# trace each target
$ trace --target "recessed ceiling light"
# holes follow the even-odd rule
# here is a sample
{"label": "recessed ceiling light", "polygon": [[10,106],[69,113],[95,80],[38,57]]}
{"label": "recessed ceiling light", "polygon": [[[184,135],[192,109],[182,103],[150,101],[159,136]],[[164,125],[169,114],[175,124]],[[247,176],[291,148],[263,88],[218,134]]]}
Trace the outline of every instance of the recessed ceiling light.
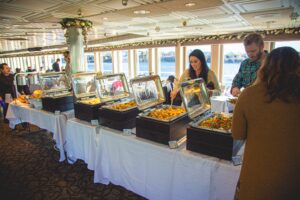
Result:
{"label": "recessed ceiling light", "polygon": [[196,5],[196,3],[192,2],[188,2],[190,3],[186,3],[185,6],[187,7],[191,7]]}
{"label": "recessed ceiling light", "polygon": [[133,12],[135,13],[133,14],[143,14],[141,15],[145,14],[149,14],[151,12],[147,10],[137,10]]}
{"label": "recessed ceiling light", "polygon": [[103,20],[108,20],[108,18],[106,17],[104,17]]}

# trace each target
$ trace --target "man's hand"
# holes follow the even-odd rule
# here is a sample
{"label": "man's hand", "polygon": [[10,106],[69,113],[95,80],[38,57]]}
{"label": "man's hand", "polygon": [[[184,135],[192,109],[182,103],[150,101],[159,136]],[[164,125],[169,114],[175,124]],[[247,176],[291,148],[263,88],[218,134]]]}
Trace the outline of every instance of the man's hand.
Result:
{"label": "man's hand", "polygon": [[234,87],[233,89],[232,87],[231,93],[234,97],[238,97],[241,92],[239,88],[238,87]]}
{"label": "man's hand", "polygon": [[2,97],[0,97],[0,101],[2,101]]}

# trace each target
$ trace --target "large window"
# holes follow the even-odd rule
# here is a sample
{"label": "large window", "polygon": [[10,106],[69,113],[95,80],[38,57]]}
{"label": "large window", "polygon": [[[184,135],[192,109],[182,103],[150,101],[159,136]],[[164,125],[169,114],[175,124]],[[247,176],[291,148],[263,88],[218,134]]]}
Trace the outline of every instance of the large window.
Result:
{"label": "large window", "polygon": [[137,75],[147,75],[149,74],[149,70],[148,53],[148,49],[137,49],[136,51],[137,55],[136,66],[137,71]]}
{"label": "large window", "polygon": [[286,46],[288,46],[294,48],[299,54],[300,56],[300,41],[281,41],[279,42],[275,42],[275,48]]}
{"label": "large window", "polygon": [[223,47],[224,52],[223,63],[223,75],[222,84],[226,87],[230,87],[232,83],[232,81],[234,77],[237,73],[239,69],[240,65],[240,64],[243,60],[247,58],[247,57],[246,53],[244,49],[244,45],[242,43],[238,43],[236,44],[224,44]]}
{"label": "large window", "polygon": [[187,46],[186,49],[186,60],[185,67],[186,69],[189,68],[189,55],[192,51],[196,49],[200,49],[204,54],[207,62],[208,67],[210,67],[211,61],[211,45],[199,45],[197,46]]}
{"label": "large window", "polygon": [[126,50],[123,50],[119,52],[120,54],[119,53],[120,58],[119,56],[120,70],[121,72],[125,73],[126,77],[129,78],[129,69],[128,52],[130,51]]}
{"label": "large window", "polygon": [[175,75],[175,65],[176,67],[175,60],[175,47],[166,47],[164,48],[158,48],[158,60],[159,62],[158,67],[159,65],[158,74],[159,74],[161,79],[163,80],[168,78],[169,75]]}
{"label": "large window", "polygon": [[102,72],[105,73],[111,73],[113,72],[112,61],[112,52],[110,51],[106,52],[101,52],[100,54],[102,58]]}
{"label": "large window", "polygon": [[86,70],[87,71],[95,71],[94,55],[93,53],[88,53],[90,54],[85,54]]}

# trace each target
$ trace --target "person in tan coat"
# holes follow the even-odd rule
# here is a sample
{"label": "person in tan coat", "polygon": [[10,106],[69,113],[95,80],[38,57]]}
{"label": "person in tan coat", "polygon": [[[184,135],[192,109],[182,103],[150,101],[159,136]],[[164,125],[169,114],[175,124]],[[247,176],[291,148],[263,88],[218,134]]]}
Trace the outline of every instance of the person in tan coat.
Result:
{"label": "person in tan coat", "polygon": [[235,199],[246,200],[269,200],[300,199],[300,59],[298,53],[293,48],[287,47],[282,47],[273,50],[267,57],[258,73],[258,77],[254,84],[243,91],[238,100],[234,111],[232,129],[233,138],[237,140],[246,140],[244,156],[240,177],[236,192]]}

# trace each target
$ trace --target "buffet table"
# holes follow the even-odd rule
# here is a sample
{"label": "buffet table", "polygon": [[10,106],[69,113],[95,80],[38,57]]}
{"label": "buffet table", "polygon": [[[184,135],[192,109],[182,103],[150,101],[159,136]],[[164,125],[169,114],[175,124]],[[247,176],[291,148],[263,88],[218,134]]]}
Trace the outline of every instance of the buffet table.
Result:
{"label": "buffet table", "polygon": [[66,144],[65,148],[67,153],[67,158],[69,163],[72,164],[78,159],[84,160],[87,165],[88,169],[93,170],[94,170],[96,154],[96,149],[97,145],[99,142],[99,130],[100,126],[94,126],[92,125],[88,122],[73,118],[74,119],[70,119],[67,121],[66,130]]}
{"label": "buffet table", "polygon": [[74,112],[73,110],[56,114],[49,112],[32,108],[30,108],[28,104],[25,104],[12,102],[9,105],[6,117],[9,121],[10,128],[14,128],[18,124],[23,122],[27,122],[35,125],[43,129],[45,129],[53,133],[53,138],[56,142],[56,146],[57,146],[60,152],[60,161],[65,161],[65,156],[64,149],[65,141],[66,123],[68,119],[74,117]]}
{"label": "buffet table", "polygon": [[212,96],[210,99],[211,104],[211,108],[212,112],[223,112],[228,113],[233,111],[234,107],[234,105],[228,102],[229,97],[227,96]]}
{"label": "buffet table", "polygon": [[122,132],[107,128],[101,127],[99,144],[97,145],[94,181],[106,184],[110,182],[117,185],[120,185],[132,191],[149,199],[203,199],[201,200],[210,199],[233,199],[236,185],[240,171],[240,166],[233,166],[230,162],[192,152],[185,150],[185,146],[178,149],[171,149],[167,146],[156,143],[136,137],[133,135],[128,136],[121,134]]}

